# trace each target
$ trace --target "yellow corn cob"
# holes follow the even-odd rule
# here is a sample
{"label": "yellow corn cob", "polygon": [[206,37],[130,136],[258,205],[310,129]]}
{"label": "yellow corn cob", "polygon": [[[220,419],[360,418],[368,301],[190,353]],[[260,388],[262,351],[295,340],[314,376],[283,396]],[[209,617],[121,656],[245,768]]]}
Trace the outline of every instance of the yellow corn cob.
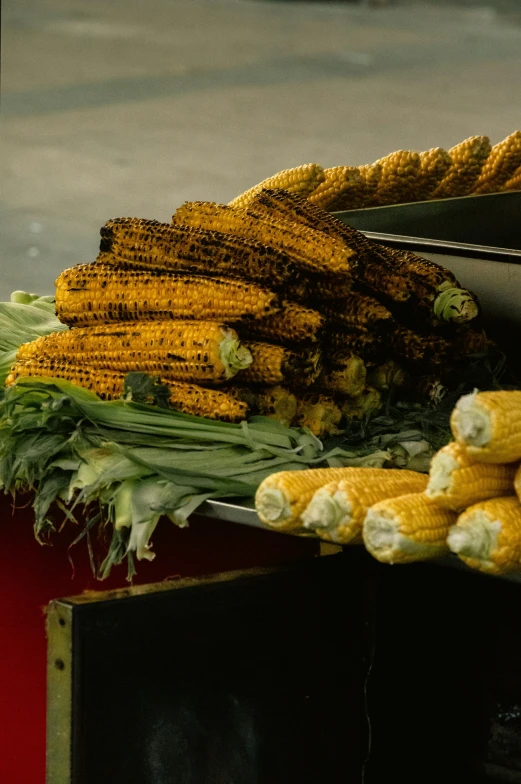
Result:
{"label": "yellow corn cob", "polygon": [[357,292],[353,292],[336,303],[336,308],[329,305],[321,308],[322,313],[327,317],[328,321],[347,329],[371,329],[384,326],[393,319],[391,312],[375,298]]}
{"label": "yellow corn cob", "polygon": [[513,175],[504,185],[502,190],[521,190],[521,166],[520,165]]}
{"label": "yellow corn cob", "polygon": [[173,219],[175,223],[200,229],[218,231],[232,234],[257,241],[290,255],[293,260],[309,272],[324,272],[328,274],[349,272],[349,260],[354,254],[344,244],[333,238],[326,237],[320,232],[296,222],[285,219],[269,217],[262,213],[253,214],[249,211],[209,202],[187,202],[175,212]]}
{"label": "yellow corn cob", "polygon": [[503,185],[512,177],[517,168],[521,166],[521,131],[516,131],[498,144],[494,145],[473,188],[473,192],[477,194],[493,193],[501,190]]}
{"label": "yellow corn cob", "polygon": [[355,468],[346,468],[344,477],[327,484],[316,491],[301,518],[305,528],[313,531],[321,537],[333,542],[344,544],[361,541],[363,523],[369,508],[380,501],[410,493],[422,493],[427,485],[427,477],[416,472],[403,469]]}
{"label": "yellow corn cob", "polygon": [[436,147],[420,153],[420,163],[419,186],[417,196],[419,200],[427,200],[431,198],[433,192],[445,176],[451,164],[451,158],[449,153],[442,148]]}
{"label": "yellow corn cob", "polygon": [[359,173],[362,180],[363,189],[361,198],[363,202],[360,206],[368,207],[377,204],[377,199],[376,195],[382,175],[382,167],[381,163],[377,161],[376,163],[363,165],[359,167]]}
{"label": "yellow corn cob", "polygon": [[[311,499],[315,491],[321,486],[337,479],[341,479],[346,468],[324,468],[320,469],[308,469],[301,471],[287,471],[271,474],[258,487],[255,498],[255,505],[258,516],[263,523],[280,531],[291,531],[302,527],[301,515]],[[361,472],[366,468],[360,468]]]}
{"label": "yellow corn cob", "polygon": [[250,342],[246,346],[252,354],[253,360],[249,367],[241,372],[241,383],[246,384],[256,383],[273,385],[296,380],[302,385],[307,386],[313,383],[319,375],[321,367],[321,359],[319,349],[313,349],[297,352],[292,351],[284,347],[261,342]]}
{"label": "yellow corn cob", "polygon": [[359,208],[364,202],[364,184],[358,167],[338,166],[324,169],[325,180],[308,196],[308,200],[313,204],[325,210],[330,211]]}
{"label": "yellow corn cob", "polygon": [[451,551],[457,554],[468,566],[486,573],[503,574],[513,571],[521,570],[521,506],[516,496],[489,499],[471,506],[458,517],[457,524],[448,533],[448,545]]}
{"label": "yellow corn cob", "polygon": [[[86,364],[78,365],[65,361],[46,359],[32,359],[14,363],[5,385],[14,384],[17,379],[24,377],[62,378],[93,391],[102,399],[107,400],[119,398],[123,393],[126,373]],[[207,389],[193,384],[171,381],[165,382],[170,391],[170,405],[181,412],[226,421],[238,421],[246,418],[249,409],[245,403],[217,390]]]}
{"label": "yellow corn cob", "polygon": [[490,140],[485,136],[472,136],[450,149],[451,164],[442,180],[432,194],[433,199],[447,198],[467,195],[471,193],[480,175],[484,165],[491,151]]}
{"label": "yellow corn cob", "polygon": [[387,391],[391,389],[400,388],[404,387],[407,381],[407,377],[403,369],[392,359],[388,359],[384,363],[373,368],[368,374],[367,381],[369,385],[379,391]]}
{"label": "yellow corn cob", "polygon": [[342,412],[332,397],[318,393],[311,393],[297,398],[297,409],[292,424],[297,427],[308,428],[316,437],[320,438],[335,434],[339,432],[338,427],[342,417]]}
{"label": "yellow corn cob", "polygon": [[381,501],[369,508],[363,526],[363,541],[370,554],[383,563],[403,563],[424,560],[442,555],[448,551],[446,540],[451,526],[456,522],[457,516],[454,512],[441,508],[421,492],[417,492]]}
{"label": "yellow corn cob", "polygon": [[317,380],[317,385],[324,389],[344,395],[349,395],[355,397],[362,393],[365,386],[367,374],[367,370],[363,360],[359,357],[353,354],[342,354],[338,352],[330,355],[327,367],[322,372]]}
{"label": "yellow corn cob", "polygon": [[21,345],[17,355],[18,360],[33,358],[66,359],[80,365],[84,363],[114,370],[152,372],[157,373],[170,380],[221,382],[233,377],[238,371],[248,366],[252,360],[250,352],[241,345],[235,330],[215,322],[197,321],[165,321],[160,320],[128,324],[119,323],[92,327],[78,328],[41,337],[31,343]]}
{"label": "yellow corn cob", "polygon": [[416,200],[420,179],[420,158],[418,153],[409,151],[395,151],[376,162],[382,167],[375,195],[375,203],[382,205]]}
{"label": "yellow corn cob", "polygon": [[348,397],[343,400],[341,408],[343,414],[347,420],[365,420],[368,416],[377,412],[381,409],[382,405],[381,393],[377,389],[370,387],[366,387],[360,394],[354,397]]}
{"label": "yellow corn cob", "polygon": [[507,391],[501,390],[468,394],[460,398],[451,415],[451,429],[455,440],[464,447],[468,455],[477,462],[492,463],[508,463],[521,460],[521,391]]}
{"label": "yellow corn cob", "polygon": [[242,208],[246,208],[259,192],[265,188],[274,188],[283,189],[296,194],[306,196],[312,192],[320,183],[324,181],[324,171],[322,167],[317,164],[306,164],[295,168],[284,170],[269,178],[262,181],[257,185],[238,196],[228,204],[233,207]]}
{"label": "yellow corn cob", "polygon": [[426,495],[440,505],[455,511],[461,511],[469,506],[491,498],[508,495],[512,490],[516,469],[516,464],[494,464],[476,463],[458,442],[452,442],[438,451],[432,459]]}
{"label": "yellow corn cob", "polygon": [[250,322],[247,326],[242,324],[242,335],[250,337],[255,337],[278,344],[291,345],[307,341],[315,343],[325,322],[325,317],[317,311],[292,302],[283,302],[281,311],[273,315]]}
{"label": "yellow corn cob", "polygon": [[137,270],[122,270],[97,264],[84,264],[65,270],[56,281],[56,312],[61,321],[70,325],[81,326],[118,321],[164,319],[223,320],[233,322],[245,318],[259,318],[276,312],[281,307],[277,295],[252,283],[232,279],[180,276]]}

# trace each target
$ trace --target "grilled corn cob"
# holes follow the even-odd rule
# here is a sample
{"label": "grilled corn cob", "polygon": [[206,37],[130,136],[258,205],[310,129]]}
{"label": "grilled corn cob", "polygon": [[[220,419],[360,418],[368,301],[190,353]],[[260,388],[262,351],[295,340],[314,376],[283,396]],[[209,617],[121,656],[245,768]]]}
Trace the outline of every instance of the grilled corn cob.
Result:
{"label": "grilled corn cob", "polygon": [[[322,469],[308,469],[301,471],[285,471],[272,474],[262,481],[257,490],[255,498],[255,507],[260,520],[265,524],[280,531],[289,531],[298,529],[302,527],[301,515],[307,506],[315,491],[324,484],[342,478],[346,468],[324,468]],[[366,471],[364,467],[359,471]]]}
{"label": "grilled corn cob", "polygon": [[232,322],[247,318],[258,318],[275,313],[281,307],[277,295],[254,284],[233,279],[180,276],[137,270],[122,270],[97,264],[82,264],[64,271],[56,281],[56,312],[61,321],[70,325],[81,326],[118,321],[165,319],[224,320]]}
{"label": "grilled corn cob", "polygon": [[368,331],[353,331],[349,332],[329,327],[323,337],[324,347],[324,354],[330,363],[334,361],[335,356],[343,356],[355,354],[364,360],[366,367],[383,361],[386,352],[387,344],[386,335],[375,333]]}
{"label": "grilled corn cob", "polygon": [[489,499],[471,506],[459,516],[457,523],[448,533],[448,545],[450,550],[469,566],[480,571],[493,574],[503,574],[521,569],[521,506],[516,496]]}
{"label": "grilled corn cob", "polygon": [[418,379],[414,379],[412,383],[412,394],[415,399],[420,402],[425,403],[430,407],[436,407],[447,395],[449,391],[438,375],[427,375]]}
{"label": "grilled corn cob", "polygon": [[292,424],[298,427],[307,428],[316,436],[320,438],[335,434],[339,432],[338,427],[342,417],[342,412],[332,397],[318,393],[310,393],[298,398],[297,399],[297,410]]}
{"label": "grilled corn cob", "polygon": [[259,242],[230,234],[162,223],[152,220],[133,218],[110,219],[101,229],[100,253],[97,262],[118,267],[157,270],[167,272],[242,278],[283,288],[289,282],[297,284],[299,273],[297,266],[287,254]]}
{"label": "grilled corn cob", "polygon": [[251,353],[253,360],[249,367],[241,372],[241,383],[246,384],[255,383],[273,385],[291,381],[296,381],[305,386],[312,384],[318,377],[321,367],[321,359],[319,349],[312,349],[296,352],[290,350],[285,347],[262,342],[249,342],[247,347]]}
{"label": "grilled corn cob", "polygon": [[403,360],[416,366],[422,363],[428,363],[430,367],[439,366],[446,362],[448,357],[452,355],[452,347],[450,342],[438,334],[419,334],[408,328],[400,325],[395,327],[390,336],[390,343],[395,354]]}
{"label": "grilled corn cob", "polygon": [[420,157],[418,153],[409,151],[395,151],[376,162],[382,167],[375,195],[375,203],[381,205],[397,203],[416,200],[420,179]]}
{"label": "grilled corn cob", "polygon": [[469,457],[464,448],[456,442],[452,442],[438,451],[432,458],[426,495],[442,506],[458,512],[474,504],[491,498],[508,495],[512,490],[516,468],[515,464],[493,464],[477,463]]}
{"label": "grilled corn cob", "polygon": [[441,508],[433,501],[420,492],[380,501],[369,508],[363,526],[363,541],[370,554],[383,563],[403,563],[428,559],[442,555],[448,551],[446,540],[450,528],[456,521],[457,517],[454,512]]}
{"label": "grilled corn cob", "polygon": [[240,208],[246,208],[260,191],[266,188],[274,188],[283,189],[293,193],[305,196],[311,193],[323,181],[325,176],[323,168],[317,164],[306,164],[295,168],[284,170],[252,187],[238,196],[229,203],[229,206]]}
{"label": "grilled corn cob", "polygon": [[292,345],[308,341],[313,343],[317,341],[326,318],[317,311],[292,302],[283,302],[282,309],[276,314],[250,322],[247,327],[243,326],[242,332],[245,337],[256,337],[277,344]]}
{"label": "grilled corn cob", "polygon": [[354,354],[346,353],[336,352],[328,356],[327,366],[322,372],[317,380],[317,385],[326,390],[344,395],[357,396],[362,392],[365,386],[367,375],[367,369],[362,359]]}
{"label": "grilled corn cob", "polygon": [[442,180],[432,194],[432,198],[437,199],[463,196],[471,193],[479,177],[491,150],[490,140],[485,136],[472,136],[450,149],[451,164]]}
{"label": "grilled corn cob", "polygon": [[372,368],[367,377],[367,381],[370,386],[381,392],[396,388],[401,388],[405,386],[407,382],[407,377],[403,369],[398,365],[394,359],[389,359],[381,365]]}
{"label": "grilled corn cob", "polygon": [[346,468],[344,477],[325,485],[316,491],[301,517],[304,527],[313,531],[323,538],[333,542],[344,544],[361,541],[363,523],[369,508],[380,501],[410,493],[421,493],[426,487],[427,477],[416,472],[402,469],[356,468]]}
{"label": "grilled corn cob", "polygon": [[[14,364],[5,385],[14,384],[18,378],[33,377],[62,378],[93,391],[104,400],[118,399],[123,393],[126,373],[86,364],[78,365],[63,360],[41,359],[32,359]],[[238,421],[247,417],[248,408],[245,403],[219,391],[181,382],[170,381],[164,382],[170,391],[170,405],[184,413],[227,421]]]}
{"label": "grilled corn cob", "polygon": [[159,320],[129,324],[112,324],[74,329],[45,336],[20,347],[17,356],[18,360],[43,358],[68,360],[79,365],[84,363],[114,370],[152,372],[162,375],[165,379],[193,381],[223,382],[253,362],[249,351],[241,345],[236,331],[215,322]]}
{"label": "grilled corn cob", "polygon": [[381,409],[382,403],[381,393],[376,389],[371,387],[367,387],[355,397],[347,397],[342,402],[341,409],[343,414],[347,420],[364,420]]}
{"label": "grilled corn cob", "polygon": [[521,166],[519,166],[512,176],[505,184],[503,187],[503,190],[521,190]]}
{"label": "grilled corn cob", "polygon": [[335,303],[336,307],[328,305],[320,309],[330,323],[335,323],[346,329],[372,329],[387,325],[392,319],[392,313],[375,298],[357,292],[353,292]]}
{"label": "grilled corn cob", "polygon": [[467,394],[460,398],[451,415],[451,427],[454,438],[466,451],[470,458],[478,462],[491,463],[508,463],[521,460],[521,391],[505,391],[501,390]]}
{"label": "grilled corn cob", "polygon": [[345,245],[334,238],[325,237],[321,232],[290,220],[268,217],[264,213],[253,214],[248,211],[209,202],[187,202],[177,210],[173,217],[175,223],[189,226],[195,228],[233,234],[257,241],[288,254],[308,272],[321,272],[332,274],[349,271],[349,260],[353,253]]}
{"label": "grilled corn cob", "polygon": [[473,192],[477,194],[493,193],[501,190],[503,185],[512,177],[517,168],[521,166],[521,131],[516,131],[505,139],[492,147],[492,149],[474,186]]}
{"label": "grilled corn cob", "polygon": [[417,195],[418,200],[427,200],[431,198],[432,194],[441,181],[445,176],[451,164],[451,156],[444,148],[436,147],[420,153],[420,164],[419,185]]}
{"label": "grilled corn cob", "polygon": [[279,386],[275,386],[259,392],[256,396],[256,403],[260,414],[275,419],[284,425],[289,427],[292,423],[297,413],[297,399],[294,393],[283,387]]}
{"label": "grilled corn cob", "polygon": [[324,170],[325,180],[317,186],[313,192],[308,196],[308,200],[313,204],[325,210],[355,209],[363,205],[365,192],[364,183],[359,171],[358,167],[338,166]]}

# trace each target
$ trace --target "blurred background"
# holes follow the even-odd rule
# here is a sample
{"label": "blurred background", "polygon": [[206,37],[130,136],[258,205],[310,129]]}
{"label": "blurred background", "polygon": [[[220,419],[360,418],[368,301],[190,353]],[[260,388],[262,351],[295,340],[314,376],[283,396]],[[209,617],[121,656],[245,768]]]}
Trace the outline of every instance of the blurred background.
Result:
{"label": "blurred background", "polygon": [[521,0],[338,0],[334,2],[275,0],[3,0],[1,135],[2,201],[0,300],[17,288],[51,294],[54,279],[63,268],[96,258],[100,226],[111,216],[151,217],[166,221],[185,199],[226,201],[279,170],[312,161],[325,166],[366,164],[396,149],[448,148],[472,134],[488,134],[493,144],[521,126]]}

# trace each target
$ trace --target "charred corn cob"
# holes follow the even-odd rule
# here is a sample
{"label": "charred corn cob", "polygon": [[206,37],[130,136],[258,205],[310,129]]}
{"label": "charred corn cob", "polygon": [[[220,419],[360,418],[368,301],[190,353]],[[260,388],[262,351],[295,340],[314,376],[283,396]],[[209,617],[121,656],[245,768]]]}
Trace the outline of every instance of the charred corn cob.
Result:
{"label": "charred corn cob", "polygon": [[381,392],[396,388],[401,388],[405,386],[407,382],[407,377],[404,371],[394,359],[389,359],[382,364],[371,369],[368,374],[367,381],[370,386]]}
{"label": "charred corn cob", "polygon": [[420,163],[419,186],[417,194],[418,200],[427,200],[431,198],[433,192],[445,176],[451,164],[451,156],[444,148],[436,147],[420,153]]}
{"label": "charred corn cob", "polygon": [[259,413],[277,420],[282,424],[289,427],[292,423],[297,413],[297,397],[289,390],[280,386],[275,386],[259,392],[256,396],[256,402]]}
{"label": "charred corn cob", "polygon": [[490,140],[485,136],[472,136],[450,149],[451,164],[442,180],[432,194],[432,198],[437,199],[463,196],[471,193],[479,177],[491,150]]}
{"label": "charred corn cob", "polygon": [[395,327],[390,336],[390,343],[395,354],[405,361],[417,365],[423,363],[428,363],[430,367],[443,365],[452,354],[451,343],[440,335],[434,334],[421,334],[401,325]]}
{"label": "charred corn cob", "polygon": [[375,298],[357,292],[353,292],[335,303],[336,307],[328,305],[320,309],[330,323],[336,323],[346,329],[371,329],[384,326],[393,318],[391,312]]}
{"label": "charred corn cob", "polygon": [[454,438],[466,451],[470,458],[478,462],[491,463],[508,463],[521,460],[521,391],[505,391],[501,390],[467,394],[460,398],[451,415],[451,427]]}
{"label": "charred corn cob", "polygon": [[312,192],[324,179],[324,171],[322,167],[314,163],[304,165],[291,169],[284,170],[269,178],[262,181],[258,184],[239,195],[229,203],[229,206],[240,208],[246,208],[260,191],[266,188],[274,188],[283,189],[296,194],[306,196]]}
{"label": "charred corn cob", "polygon": [[313,531],[321,537],[333,542],[344,544],[361,541],[363,523],[369,508],[380,501],[410,493],[421,493],[426,487],[427,477],[416,472],[402,469],[356,468],[346,468],[343,478],[325,485],[316,491],[301,518],[305,528]]}
{"label": "charred corn cob", "polygon": [[516,469],[516,464],[494,464],[476,463],[459,443],[452,442],[438,451],[432,458],[426,495],[440,505],[455,511],[461,511],[472,505],[490,498],[508,495],[512,490]]}
{"label": "charred corn cob", "polygon": [[442,508],[421,492],[417,492],[380,501],[369,508],[363,526],[363,541],[370,554],[383,563],[403,563],[428,559],[448,553],[447,538],[450,528],[456,521],[457,517],[454,512]]}
{"label": "charred corn cob", "polygon": [[[15,383],[17,379],[24,377],[62,378],[93,391],[104,400],[118,399],[123,393],[126,373],[86,364],[76,365],[68,361],[47,359],[31,359],[15,363],[5,385]],[[217,390],[207,389],[193,384],[171,381],[163,383],[170,389],[170,405],[184,413],[227,421],[238,421],[247,417],[248,408],[245,403]]]}
{"label": "charred corn cob", "polygon": [[358,167],[338,166],[324,169],[325,180],[317,186],[313,192],[308,196],[309,201],[322,209],[332,211],[346,209],[355,209],[363,205],[365,193],[364,183],[359,171]]}
{"label": "charred corn cob", "polygon": [[333,362],[336,356],[356,355],[363,359],[366,367],[382,362],[387,350],[387,341],[385,335],[366,331],[347,331],[334,329],[334,325],[326,330],[323,338],[324,346],[324,355],[328,357],[328,362]]}
{"label": "charred corn cob", "polygon": [[317,379],[317,385],[326,390],[344,395],[357,396],[362,392],[365,386],[367,375],[367,369],[362,359],[354,354],[348,353],[335,352],[328,356],[327,365]]}
{"label": "charred corn cob", "polygon": [[382,400],[380,392],[376,389],[371,387],[367,387],[355,397],[347,397],[342,402],[341,409],[343,414],[347,420],[364,420],[379,411],[382,405]]}
{"label": "charred corn cob", "polygon": [[344,244],[333,238],[327,238],[320,232],[291,220],[268,217],[262,213],[255,214],[248,211],[209,202],[187,202],[177,210],[173,217],[175,223],[206,230],[215,230],[240,236],[260,242],[288,254],[308,272],[323,272],[333,274],[349,271],[349,260],[353,253]]}
{"label": "charred corn cob", "polygon": [[521,506],[516,496],[489,499],[471,506],[459,516],[457,523],[448,533],[448,545],[450,550],[469,566],[483,572],[495,574],[502,574],[521,569]]}
{"label": "charred corn cob", "polygon": [[252,359],[250,352],[241,345],[235,330],[215,322],[195,321],[165,321],[159,320],[129,324],[112,324],[74,329],[45,336],[20,347],[17,356],[18,361],[33,358],[64,359],[79,365],[84,363],[114,370],[152,372],[162,375],[165,379],[193,381],[223,382],[251,363]]}
{"label": "charred corn cob", "polygon": [[420,179],[420,157],[418,153],[409,151],[395,151],[376,162],[382,167],[375,195],[375,203],[382,205],[416,200]]}
{"label": "charred corn cob", "polygon": [[449,390],[438,375],[427,375],[417,379],[413,379],[411,392],[415,400],[425,403],[430,407],[436,407],[447,395]]}
{"label": "charred corn cob", "polygon": [[246,384],[255,383],[273,385],[291,381],[296,381],[305,386],[312,384],[318,377],[321,367],[321,359],[319,349],[312,349],[296,352],[285,347],[262,342],[251,342],[246,345],[251,353],[253,360],[249,367],[241,372],[241,383]]}
{"label": "charred corn cob", "polygon": [[122,270],[97,264],[84,264],[65,270],[56,281],[56,312],[61,321],[70,325],[83,326],[116,321],[163,319],[224,320],[232,322],[247,318],[258,318],[275,313],[280,307],[278,296],[254,284],[233,279],[180,276],[137,270]]}
{"label": "charred corn cob", "polygon": [[521,190],[521,166],[519,166],[517,170],[516,170],[511,178],[507,181],[503,187],[503,190]]}
{"label": "charred corn cob", "polygon": [[288,255],[261,243],[230,234],[162,223],[152,220],[133,218],[110,219],[101,229],[100,253],[97,260],[101,264],[119,267],[156,270],[167,272],[240,278],[265,283],[282,288],[289,282],[298,283],[299,272],[297,266]]}
{"label": "charred corn cob", "polygon": [[473,188],[473,192],[477,194],[493,193],[501,190],[503,185],[512,177],[517,168],[521,166],[521,131],[516,131],[499,143],[493,146],[491,151]]}
{"label": "charred corn cob", "polygon": [[317,489],[327,483],[341,478],[346,468],[324,468],[322,469],[308,469],[301,471],[285,471],[272,474],[265,479],[258,487],[255,498],[255,507],[260,520],[265,524],[280,531],[291,531],[302,527],[301,515]]}
{"label": "charred corn cob", "polygon": [[326,318],[317,311],[292,302],[283,302],[281,311],[273,315],[253,321],[242,330],[244,336],[261,338],[267,341],[278,344],[291,345],[309,341],[313,343],[317,341]]}
{"label": "charred corn cob", "polygon": [[342,417],[342,412],[332,397],[318,393],[310,393],[298,398],[296,414],[293,420],[293,426],[308,428],[314,435],[320,438],[335,434],[339,432],[338,427]]}

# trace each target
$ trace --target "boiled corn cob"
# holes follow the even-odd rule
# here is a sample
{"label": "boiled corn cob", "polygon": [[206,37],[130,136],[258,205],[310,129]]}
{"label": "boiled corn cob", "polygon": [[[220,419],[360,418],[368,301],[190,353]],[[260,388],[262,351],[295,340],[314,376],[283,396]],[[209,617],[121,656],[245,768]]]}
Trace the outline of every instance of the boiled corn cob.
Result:
{"label": "boiled corn cob", "polygon": [[167,272],[242,278],[282,288],[289,282],[293,285],[298,283],[299,269],[287,254],[259,242],[230,234],[162,223],[152,220],[133,218],[120,218],[107,221],[101,230],[100,253],[97,260],[101,264],[119,267],[156,270]]}
{"label": "boiled corn cob", "polygon": [[293,426],[309,429],[316,437],[320,438],[335,434],[339,432],[339,425],[342,418],[342,412],[332,397],[318,393],[310,393],[297,398],[297,410],[292,422]]}
{"label": "boiled corn cob", "polygon": [[[38,359],[32,359],[15,363],[5,385],[13,384],[21,377],[34,377],[61,378],[93,391],[104,400],[118,399],[123,393],[126,373],[98,367],[98,365],[76,365],[66,360]],[[165,382],[170,392],[170,406],[184,413],[227,421],[238,421],[246,418],[249,409],[245,403],[217,390],[207,389],[193,384],[171,381]]]}
{"label": "boiled corn cob", "polygon": [[512,176],[504,185],[502,190],[521,190],[521,166],[519,166]]}
{"label": "boiled corn cob", "polygon": [[64,271],[56,281],[56,312],[61,321],[70,325],[83,326],[116,321],[163,319],[225,320],[232,322],[247,318],[260,318],[274,313],[281,307],[277,295],[252,283],[233,279],[180,276],[137,270],[123,270],[97,264],[82,264]]}
{"label": "boiled corn cob", "polygon": [[470,458],[482,463],[508,463],[521,460],[521,391],[507,391],[502,390],[467,394],[460,398],[451,415],[451,427],[454,438],[466,451]]}
{"label": "boiled corn cob", "polygon": [[455,511],[461,511],[474,504],[492,498],[511,494],[517,466],[513,464],[494,464],[476,463],[458,442],[452,442],[438,451],[432,458],[426,495],[440,505]]}
{"label": "boiled corn cob", "polygon": [[467,195],[471,193],[482,171],[491,150],[490,140],[485,136],[472,136],[450,149],[451,163],[444,177],[432,194],[432,199],[448,198]]}
{"label": "boiled corn cob", "polygon": [[376,162],[382,167],[375,195],[375,203],[379,205],[393,204],[416,200],[420,179],[420,157],[418,153],[409,151],[395,151]]}
{"label": "boiled corn cob", "polygon": [[277,344],[292,345],[304,342],[317,342],[325,322],[325,317],[317,311],[292,302],[282,302],[282,309],[273,315],[250,322],[247,326],[242,325],[242,334],[246,337],[256,337]]}
{"label": "boiled corn cob", "polygon": [[450,550],[469,566],[480,571],[493,574],[503,574],[521,569],[521,506],[516,496],[489,499],[471,506],[459,516],[457,523],[448,533],[448,545]]}
{"label": "boiled corn cob", "polygon": [[427,200],[431,198],[434,191],[446,174],[451,164],[451,156],[444,148],[436,147],[420,153],[420,162],[419,185],[417,195],[418,200]]}
{"label": "boiled corn cob", "polygon": [[521,131],[516,131],[504,139],[493,147],[473,188],[473,193],[479,194],[492,193],[500,191],[502,187],[513,175],[517,168],[521,166]]}
{"label": "boiled corn cob", "polygon": [[322,209],[332,211],[346,209],[355,209],[363,205],[365,193],[364,183],[359,171],[358,167],[338,166],[324,169],[325,180],[317,186],[313,192],[307,197],[309,201]]}
{"label": "boiled corn cob", "polygon": [[346,468],[323,468],[321,469],[308,469],[301,471],[285,471],[272,474],[262,481],[257,490],[255,498],[255,508],[260,519],[264,524],[281,531],[291,531],[302,527],[301,515],[317,489],[327,483],[341,478]]}
{"label": "boiled corn cob", "polygon": [[317,378],[321,369],[321,357],[318,349],[312,349],[296,352],[282,346],[261,342],[250,342],[245,345],[251,353],[253,360],[249,367],[241,372],[241,383],[246,384],[252,383],[274,385],[292,381],[296,381],[305,386],[311,385]]}
{"label": "boiled corn cob", "polygon": [[260,191],[266,188],[274,188],[287,190],[288,192],[306,196],[312,192],[323,181],[325,177],[323,168],[317,164],[306,164],[295,168],[284,170],[271,177],[260,182],[260,183],[239,195],[229,203],[229,206],[240,208],[246,208]]}
{"label": "boiled corn cob", "polygon": [[286,219],[268,217],[262,213],[255,214],[245,210],[209,202],[187,202],[175,212],[173,219],[175,223],[205,230],[210,230],[233,234],[257,241],[286,253],[308,272],[322,272],[328,274],[349,272],[349,260],[354,254],[345,245],[334,238],[328,238],[318,231]]}
{"label": "boiled corn cob", "polygon": [[323,389],[343,395],[349,395],[355,397],[361,393],[365,386],[367,375],[367,370],[363,360],[359,357],[348,352],[347,353],[335,352],[328,355],[327,366],[323,370],[317,380],[317,385]]}
{"label": "boiled corn cob", "polygon": [[404,563],[428,559],[442,555],[448,551],[446,540],[451,526],[456,522],[457,516],[454,512],[442,508],[421,492],[417,492],[381,501],[369,508],[363,526],[363,541],[370,554],[383,563]]}
{"label": "boiled corn cob", "polygon": [[367,387],[355,397],[347,397],[342,401],[341,408],[343,414],[347,420],[364,420],[378,412],[382,406],[382,400],[381,393],[376,389],[371,387]]}
{"label": "boiled corn cob", "polygon": [[241,345],[235,330],[215,322],[155,320],[130,324],[119,323],[74,329],[42,337],[32,342],[21,346],[17,355],[18,361],[32,358],[67,359],[75,364],[91,364],[111,370],[153,372],[171,380],[223,382],[251,364],[252,357],[249,351]]}
{"label": "boiled corn cob", "polygon": [[344,544],[361,541],[363,524],[369,507],[380,501],[410,493],[421,493],[427,485],[427,477],[416,472],[402,469],[356,468],[346,468],[344,477],[327,484],[316,491],[301,517],[304,527],[315,532],[321,537],[333,542]]}
{"label": "boiled corn cob", "polygon": [[382,164],[378,161],[371,164],[363,165],[359,167],[359,171],[363,185],[363,204],[360,206],[374,206],[377,202],[376,194],[382,177]]}

